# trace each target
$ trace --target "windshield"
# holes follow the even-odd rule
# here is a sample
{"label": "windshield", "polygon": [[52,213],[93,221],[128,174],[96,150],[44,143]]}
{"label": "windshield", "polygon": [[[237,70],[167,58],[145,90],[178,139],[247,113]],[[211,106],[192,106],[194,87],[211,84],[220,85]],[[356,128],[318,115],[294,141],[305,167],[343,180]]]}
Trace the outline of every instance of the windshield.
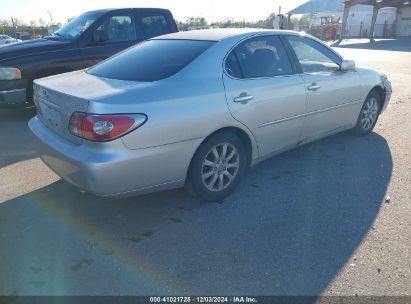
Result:
{"label": "windshield", "polygon": [[54,33],[51,37],[56,38],[68,40],[73,40],[80,36],[84,31],[100,17],[104,13],[98,12],[87,12],[75,18],[66,24],[61,28]]}
{"label": "windshield", "polygon": [[122,80],[141,81],[154,81],[170,77],[185,67],[207,49],[216,42],[212,41],[183,40],[149,40],[127,50],[103,62],[88,70],[89,74],[102,77]]}

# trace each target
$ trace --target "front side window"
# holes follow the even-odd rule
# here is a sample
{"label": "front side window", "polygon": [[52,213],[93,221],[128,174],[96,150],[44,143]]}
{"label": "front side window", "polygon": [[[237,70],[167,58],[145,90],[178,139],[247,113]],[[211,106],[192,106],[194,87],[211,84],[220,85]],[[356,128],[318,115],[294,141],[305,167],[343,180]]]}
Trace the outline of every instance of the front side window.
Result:
{"label": "front side window", "polygon": [[147,39],[165,34],[169,33],[170,31],[166,18],[162,15],[143,15],[142,18],[143,31],[146,39]]}
{"label": "front side window", "polygon": [[292,66],[289,59],[286,51],[282,43],[278,37],[274,36],[259,36],[261,37],[252,38],[238,45],[227,57],[225,64],[226,73],[236,78],[241,78],[245,79],[250,78],[256,78],[280,76],[289,75],[293,74]]}
{"label": "front side window", "polygon": [[315,73],[332,72],[336,71],[340,69],[341,59],[333,52],[314,40],[309,38],[297,36],[287,36],[287,39],[295,53],[298,60],[304,73]]}
{"label": "front side window", "polygon": [[[119,42],[132,41],[137,39],[136,30],[135,24],[133,18],[130,16],[124,15],[126,16],[113,16],[108,19],[100,25],[96,31],[99,35],[98,36],[98,42]],[[96,35],[93,36],[96,37]]]}
{"label": "front side window", "polygon": [[88,70],[88,73],[101,77],[114,79],[146,82],[160,80],[171,76],[178,72],[199,56],[216,42],[212,41],[184,40],[150,40],[139,44],[122,52],[95,66]]}
{"label": "front side window", "polygon": [[81,15],[75,18],[66,24],[52,35],[51,38],[69,40],[73,40],[78,37],[104,13],[101,12],[89,12]]}

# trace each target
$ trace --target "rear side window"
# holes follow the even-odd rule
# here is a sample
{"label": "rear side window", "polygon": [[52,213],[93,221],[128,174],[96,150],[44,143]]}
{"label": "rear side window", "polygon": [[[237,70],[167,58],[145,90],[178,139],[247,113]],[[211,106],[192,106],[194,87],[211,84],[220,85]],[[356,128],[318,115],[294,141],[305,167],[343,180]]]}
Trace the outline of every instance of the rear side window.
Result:
{"label": "rear side window", "polygon": [[165,34],[169,33],[170,31],[167,21],[166,16],[159,14],[155,15],[143,15],[142,17],[142,21],[143,31],[146,39],[147,39]]}
{"label": "rear side window", "polygon": [[114,79],[146,82],[160,80],[172,76],[190,63],[216,42],[210,41],[186,40],[149,40],[126,50],[89,69],[88,73],[97,76]]}
{"label": "rear side window", "polygon": [[280,76],[289,75],[293,74],[293,70],[285,48],[279,38],[271,35],[261,36],[249,39],[237,46],[228,56],[225,63],[225,66],[227,73],[236,78],[256,78]]}

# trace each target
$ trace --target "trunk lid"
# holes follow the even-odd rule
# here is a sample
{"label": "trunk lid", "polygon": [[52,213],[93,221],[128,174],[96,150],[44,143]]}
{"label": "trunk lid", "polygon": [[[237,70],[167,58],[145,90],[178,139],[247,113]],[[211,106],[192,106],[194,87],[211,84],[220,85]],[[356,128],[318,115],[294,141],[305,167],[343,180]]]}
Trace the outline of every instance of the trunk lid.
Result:
{"label": "trunk lid", "polygon": [[82,140],[81,138],[74,136],[70,133],[68,128],[71,115],[74,111],[86,112],[88,107],[89,101],[78,97],[68,95],[52,89],[48,87],[40,86],[36,84],[35,85],[34,101],[37,108],[38,117],[50,130],[76,144],[81,144]]}
{"label": "trunk lid", "polygon": [[[136,82],[114,80],[102,78],[88,74],[82,70],[35,80],[34,85],[34,99],[38,112],[38,117],[49,129],[55,133],[76,144],[80,145],[84,140],[69,133],[69,123],[71,115],[75,112],[89,112],[90,104],[116,95],[123,94],[127,88],[136,86]],[[105,114],[103,113],[94,113],[97,114]]]}

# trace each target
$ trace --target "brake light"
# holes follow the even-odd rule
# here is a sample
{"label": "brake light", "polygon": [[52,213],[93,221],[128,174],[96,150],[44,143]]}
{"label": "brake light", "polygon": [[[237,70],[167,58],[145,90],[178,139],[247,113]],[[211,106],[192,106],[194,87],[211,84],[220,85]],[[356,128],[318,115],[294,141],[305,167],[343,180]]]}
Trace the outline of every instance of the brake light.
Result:
{"label": "brake light", "polygon": [[120,137],[136,129],[144,124],[147,119],[146,115],[142,114],[97,115],[78,112],[74,112],[70,118],[69,127],[70,133],[78,137],[94,141],[109,141]]}

